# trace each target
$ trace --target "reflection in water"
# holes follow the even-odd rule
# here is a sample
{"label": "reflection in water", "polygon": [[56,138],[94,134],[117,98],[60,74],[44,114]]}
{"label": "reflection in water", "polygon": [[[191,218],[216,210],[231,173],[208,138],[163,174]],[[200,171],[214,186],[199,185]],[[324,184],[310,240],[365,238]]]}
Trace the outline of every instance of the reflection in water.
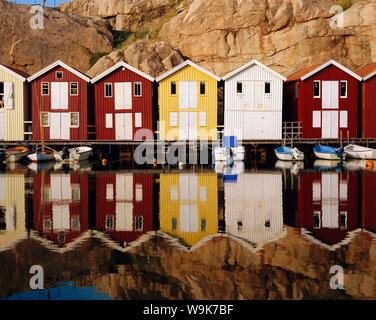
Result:
{"label": "reflection in water", "polygon": [[[0,272],[1,276],[0,297],[34,299],[28,287],[30,265],[44,265],[48,288],[62,288],[70,281],[83,292],[75,298],[91,298],[96,291],[104,292],[113,299],[170,298],[175,299],[251,299],[354,298],[376,298],[376,258],[373,253],[376,245],[376,203],[373,195],[376,188],[376,174],[360,165],[356,172],[344,170],[336,163],[314,163],[314,169],[304,169],[303,164],[277,164],[273,170],[246,170],[242,167],[217,167],[213,170],[169,172],[157,174],[153,172],[133,171],[93,172],[90,165],[41,168],[16,167],[7,169],[12,171],[0,175]],[[336,292],[329,288],[329,268],[335,264],[346,266],[345,291]],[[356,164],[350,164],[353,171]]]}

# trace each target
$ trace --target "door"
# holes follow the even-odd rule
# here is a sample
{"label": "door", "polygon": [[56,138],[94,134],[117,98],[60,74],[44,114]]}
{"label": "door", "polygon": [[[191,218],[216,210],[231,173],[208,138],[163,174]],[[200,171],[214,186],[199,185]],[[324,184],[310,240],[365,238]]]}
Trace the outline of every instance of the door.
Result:
{"label": "door", "polygon": [[2,112],[0,112],[0,140],[5,140],[6,138],[6,130],[5,125],[6,127],[5,120],[5,114]]}
{"label": "door", "polygon": [[198,85],[196,81],[180,81],[179,88],[179,108],[183,109],[196,108],[197,108],[197,97],[198,93],[197,88]]}
{"label": "door", "polygon": [[68,109],[68,83],[66,82],[52,82],[51,85],[51,109]]}
{"label": "door", "polygon": [[50,116],[50,139],[65,140],[69,140],[70,138],[70,113],[51,113]]}
{"label": "door", "polygon": [[322,88],[323,93],[322,98],[322,108],[325,109],[338,109],[339,107],[339,82],[337,81],[323,81]]}
{"label": "door", "polygon": [[322,111],[322,138],[325,139],[337,139],[339,135],[338,111]]}
{"label": "door", "polygon": [[243,83],[244,87],[244,109],[249,110],[262,110],[264,107],[264,86],[265,86],[264,82],[250,81]]}
{"label": "door", "polygon": [[116,140],[132,140],[133,138],[133,130],[132,113],[119,113],[115,114],[115,130]]}
{"label": "door", "polygon": [[264,89],[265,84],[262,82],[255,82],[255,86],[254,93],[255,91],[254,98],[254,108],[257,110],[262,110],[264,107],[264,97],[265,87]]}
{"label": "door", "polygon": [[179,139],[182,140],[197,140],[198,136],[197,121],[197,112],[180,112],[180,118]]}
{"label": "door", "polygon": [[335,229],[339,227],[338,214],[339,216],[339,177],[337,173],[323,173],[322,176],[322,228],[333,228]]}
{"label": "door", "polygon": [[128,110],[132,109],[132,83],[130,82],[117,82],[119,83],[115,83],[115,110]]}

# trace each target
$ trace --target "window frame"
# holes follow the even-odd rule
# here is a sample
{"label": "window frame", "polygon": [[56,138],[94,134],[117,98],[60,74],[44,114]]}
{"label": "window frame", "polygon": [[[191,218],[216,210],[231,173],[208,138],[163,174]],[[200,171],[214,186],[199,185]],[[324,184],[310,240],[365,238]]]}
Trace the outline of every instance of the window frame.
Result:
{"label": "window frame", "polygon": [[[272,95],[272,85],[271,81],[266,81],[264,84],[264,95],[268,96]],[[267,84],[269,85],[269,92],[266,92]]]}
{"label": "window frame", "polygon": [[[170,84],[170,95],[173,96],[177,96],[177,82],[175,81],[171,81]],[[174,94],[173,91],[173,86],[175,87],[174,90]]]}
{"label": "window frame", "polygon": [[[199,92],[200,96],[206,96],[207,94],[206,86],[206,82],[204,81],[200,81],[199,88]],[[204,93],[203,94],[201,90],[203,87],[204,91],[203,89]]]}
{"label": "window frame", "polygon": [[[58,80],[63,80],[64,76],[64,72],[60,70],[59,70],[55,72],[55,79]],[[61,74],[61,78],[58,77],[58,74]]]}
{"label": "window frame", "polygon": [[[134,97],[142,97],[143,93],[142,82],[140,81],[136,81],[135,83],[134,81],[133,88]],[[140,90],[140,92],[137,96],[136,91],[136,87],[138,84],[140,88],[139,92]]]}
{"label": "window frame", "polygon": [[[70,82],[69,85],[69,95],[72,96],[78,96],[79,94],[79,83],[77,82]],[[72,85],[75,84],[77,85],[77,92],[76,94],[72,94]]]}
{"label": "window frame", "polygon": [[[321,98],[321,81],[319,80],[314,80],[313,85],[313,98],[315,98],[316,99]],[[319,94],[317,95],[315,95],[315,84],[317,83],[319,84],[318,91],[319,89]]]}
{"label": "window frame", "polygon": [[[348,98],[348,81],[346,80],[341,80],[340,83],[340,97],[341,99],[345,99]],[[344,97],[342,94],[342,83],[345,83],[346,85],[346,94]]]}
{"label": "window frame", "polygon": [[[50,96],[50,82],[42,82],[41,85],[41,95],[44,96]],[[46,85],[47,85],[47,89],[48,93],[46,94],[43,93],[43,88],[44,90],[43,86]]]}
{"label": "window frame", "polygon": [[[107,83],[104,83],[104,98],[113,98],[113,83],[109,82],[105,82]],[[111,95],[107,95],[107,87],[108,85],[111,89]]]}
{"label": "window frame", "polygon": [[[41,127],[50,127],[50,112],[49,112],[44,111],[40,112],[40,121]],[[42,116],[43,114],[47,114],[47,120],[48,124],[46,125],[43,124],[43,118]]]}
{"label": "window frame", "polygon": [[[236,86],[236,94],[238,95],[242,95],[244,94],[243,87],[243,82],[239,81],[237,81]],[[239,92],[239,91],[239,86],[240,84],[241,92]]]}
{"label": "window frame", "polygon": [[[80,126],[80,113],[78,112],[70,112],[70,128],[79,128]],[[73,114],[77,114],[77,117],[78,121],[77,125],[72,125],[72,116]]]}

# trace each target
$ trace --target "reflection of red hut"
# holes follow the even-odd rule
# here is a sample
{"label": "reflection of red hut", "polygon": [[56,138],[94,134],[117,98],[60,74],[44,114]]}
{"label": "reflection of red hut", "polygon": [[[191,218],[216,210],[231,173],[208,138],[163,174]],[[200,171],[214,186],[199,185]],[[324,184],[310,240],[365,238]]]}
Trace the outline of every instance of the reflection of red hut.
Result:
{"label": "reflection of red hut", "polygon": [[97,176],[96,189],[96,229],[107,234],[114,240],[126,246],[134,241],[147,232],[152,231],[153,227],[153,174],[145,174],[119,173],[114,174],[101,174]]}
{"label": "reflection of red hut", "polygon": [[34,213],[34,230],[38,231],[40,236],[51,241],[60,247],[68,245],[73,242],[89,229],[88,208],[88,176],[83,174],[45,173],[34,176],[33,183],[34,193],[33,197]]}
{"label": "reflection of red hut", "polygon": [[363,218],[362,227],[372,232],[376,233],[376,200],[375,196],[376,184],[376,175],[373,173],[366,174],[366,173],[362,175],[362,198]]}
{"label": "reflection of red hut", "polygon": [[357,201],[358,196],[357,189],[357,176],[352,174],[340,174],[336,172],[325,172],[323,173],[305,173],[300,176],[298,208],[299,208],[298,221],[299,226],[303,228],[302,233],[315,242],[329,249],[333,250],[348,242],[351,238],[352,231],[357,230],[359,222],[358,220]]}

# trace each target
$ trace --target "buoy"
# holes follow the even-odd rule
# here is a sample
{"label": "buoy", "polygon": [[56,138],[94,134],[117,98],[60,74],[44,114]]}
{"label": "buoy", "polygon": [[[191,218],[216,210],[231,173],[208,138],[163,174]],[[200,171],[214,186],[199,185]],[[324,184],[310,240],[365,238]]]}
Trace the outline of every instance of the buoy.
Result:
{"label": "buoy", "polygon": [[369,160],[366,162],[366,169],[370,171],[373,171],[374,169],[374,162]]}
{"label": "buoy", "polygon": [[102,159],[102,166],[107,166],[107,159]]}
{"label": "buoy", "polygon": [[183,162],[179,162],[178,167],[179,165],[179,169],[183,169],[184,167],[184,163]]}
{"label": "buoy", "polygon": [[156,167],[157,167],[158,161],[157,163],[157,159],[153,159],[153,166]]}

